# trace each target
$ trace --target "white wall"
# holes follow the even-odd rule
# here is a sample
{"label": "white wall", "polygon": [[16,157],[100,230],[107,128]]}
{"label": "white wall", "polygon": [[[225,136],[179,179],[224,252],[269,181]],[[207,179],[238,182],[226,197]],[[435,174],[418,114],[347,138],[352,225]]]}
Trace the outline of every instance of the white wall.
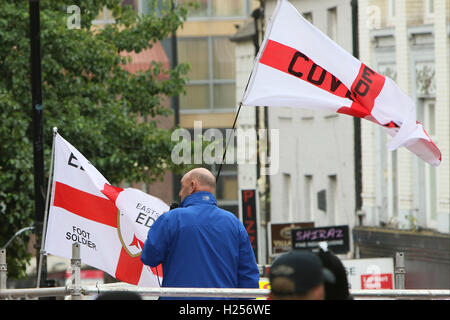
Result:
{"label": "white wall", "polygon": [[[401,89],[415,100],[418,120],[423,121],[422,114],[429,104],[434,105],[435,121],[435,131],[431,137],[441,150],[443,162],[437,169],[431,167],[404,148],[391,152],[386,150],[385,144],[389,140],[381,129],[366,122],[362,122],[363,208],[366,213],[364,224],[370,226],[386,225],[393,228],[408,229],[426,228],[449,233],[450,189],[449,164],[445,159],[449,159],[449,138],[450,134],[449,111],[450,104],[449,57],[448,11],[449,2],[445,0],[435,0],[435,12],[432,17],[423,12],[418,17],[418,11],[410,8],[418,8],[423,4],[421,0],[396,1],[395,15],[390,24],[382,24],[375,28],[366,23],[375,6],[380,8],[380,21],[387,21],[385,10],[389,0],[359,0],[359,27],[360,59],[381,73],[389,76],[394,79]],[[421,86],[429,80],[431,84],[425,92]],[[431,214],[431,202],[436,208],[436,214]],[[431,125],[425,125],[425,129],[429,131]],[[433,187],[433,175],[437,181]],[[430,196],[435,191],[435,200]],[[424,71],[430,72],[424,75]]]}

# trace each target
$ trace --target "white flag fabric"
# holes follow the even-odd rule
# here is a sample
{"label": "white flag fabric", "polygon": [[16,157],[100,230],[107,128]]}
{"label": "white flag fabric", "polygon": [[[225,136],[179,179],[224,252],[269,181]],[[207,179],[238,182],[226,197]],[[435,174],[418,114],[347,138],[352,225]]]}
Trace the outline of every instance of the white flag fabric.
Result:
{"label": "white flag fabric", "polygon": [[253,106],[291,107],[328,110],[366,119],[383,126],[393,138],[386,145],[391,151],[403,146],[436,168],[441,163],[441,153],[422,126],[416,119],[415,105],[412,99],[402,92],[393,80],[377,73],[351,55],[302,17],[293,5],[285,0],[279,0],[267,28],[263,43],[255,61],[251,76],[242,100],[242,105]]}
{"label": "white flag fabric", "polygon": [[140,260],[140,254],[149,229],[157,218],[170,209],[163,201],[134,188],[121,189],[110,185],[100,172],[75,148],[56,133],[55,140],[55,151],[52,196],[45,241],[45,249],[46,253],[71,259],[72,251],[72,243],[76,242],[80,244],[80,255],[83,263],[104,271],[121,281],[140,286],[153,287],[158,287],[163,275],[161,267],[153,268],[144,265]]}

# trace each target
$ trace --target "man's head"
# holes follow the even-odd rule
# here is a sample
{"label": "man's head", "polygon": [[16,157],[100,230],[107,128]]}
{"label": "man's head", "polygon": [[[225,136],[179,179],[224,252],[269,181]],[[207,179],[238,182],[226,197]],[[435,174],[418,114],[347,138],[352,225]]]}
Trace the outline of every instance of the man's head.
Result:
{"label": "man's head", "polygon": [[305,251],[295,251],[295,250],[278,257],[272,264],[269,277],[271,287],[271,291],[270,295],[271,299],[287,299],[292,300],[296,299],[303,300],[323,300],[325,296],[324,287],[324,282],[334,282],[334,277],[328,270],[324,269],[319,258],[313,253]]}
{"label": "man's head", "polygon": [[181,180],[181,188],[179,194],[180,200],[181,202],[189,195],[199,191],[207,191],[213,194],[215,193],[215,189],[216,181],[214,175],[208,170],[204,168],[196,168],[186,173]]}

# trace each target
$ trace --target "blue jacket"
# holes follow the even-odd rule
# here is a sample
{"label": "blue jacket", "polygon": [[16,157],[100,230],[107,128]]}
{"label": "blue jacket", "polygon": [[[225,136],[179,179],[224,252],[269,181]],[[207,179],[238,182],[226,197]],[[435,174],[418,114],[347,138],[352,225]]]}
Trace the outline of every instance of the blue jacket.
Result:
{"label": "blue jacket", "polygon": [[245,228],[235,215],[218,207],[215,197],[210,192],[200,191],[186,197],[179,207],[163,214],[157,219],[150,229],[141,254],[141,260],[144,264],[154,267],[162,263],[163,273],[162,287],[247,288],[259,288],[259,273],[254,254]]}

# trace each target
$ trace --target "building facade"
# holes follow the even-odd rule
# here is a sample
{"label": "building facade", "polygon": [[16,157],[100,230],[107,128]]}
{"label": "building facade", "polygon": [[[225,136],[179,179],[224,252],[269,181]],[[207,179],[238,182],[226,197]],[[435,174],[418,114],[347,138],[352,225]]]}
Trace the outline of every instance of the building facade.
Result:
{"label": "building facade", "polygon": [[[316,227],[324,226],[347,225],[352,228],[355,223],[355,178],[354,155],[354,135],[353,118],[329,112],[306,109],[284,108],[269,108],[267,110],[269,130],[276,130],[277,134],[261,135],[260,140],[260,151],[265,152],[264,147],[269,145],[269,160],[277,162],[277,171],[265,176],[263,168],[258,178],[257,164],[239,165],[239,189],[257,188],[260,193],[260,243],[266,247],[259,251],[268,263],[271,259],[267,234],[271,224],[282,223],[300,223],[313,222]],[[352,25],[350,1],[328,0],[323,1],[303,0],[291,1],[302,15],[346,50],[352,53]],[[237,96],[241,100],[252,67],[255,54],[254,43],[249,30],[241,30],[236,52],[237,58]],[[250,131],[256,129],[263,121],[262,113],[254,110],[262,107],[244,107],[239,117],[239,128]],[[264,24],[266,26],[277,1],[265,1]],[[252,20],[246,28],[251,28]]]}
{"label": "building facade", "polygon": [[449,110],[450,106],[449,93],[449,66],[448,1],[427,1],[387,1],[360,1],[360,44],[361,58],[379,72],[392,78],[416,102],[417,120],[424,124],[425,128],[442,152],[442,164],[437,168],[431,167],[403,148],[389,153],[384,147],[387,141],[386,134],[380,129],[365,123],[362,127],[363,143],[363,197],[365,214],[364,221],[367,225],[386,225],[403,229],[423,228],[449,233],[450,190],[449,185],[449,166],[446,160],[449,154]]}
{"label": "building facade", "polygon": [[405,252],[407,274],[405,287],[410,288],[450,288],[450,257],[449,220],[450,210],[449,141],[450,137],[449,60],[449,20],[449,0],[359,0],[359,32],[360,58],[375,70],[393,79],[416,103],[417,120],[421,122],[442,153],[442,164],[437,168],[428,165],[404,148],[391,152],[386,149],[387,136],[383,129],[368,123],[362,123],[362,192],[363,206],[360,218],[360,226],[354,232],[355,242],[362,257],[375,256],[391,256],[397,251]]}
{"label": "building facade", "polygon": [[[259,243],[265,244],[265,258],[270,261],[267,235],[270,223],[283,222],[314,222],[315,226],[340,225],[348,224],[351,228],[353,252],[348,255],[358,258],[383,257],[395,257],[397,252],[405,252],[407,288],[450,288],[450,251],[449,226],[450,182],[448,161],[450,136],[449,111],[450,107],[449,58],[449,0],[359,0],[358,5],[359,59],[378,72],[390,77],[416,102],[417,120],[421,122],[442,152],[442,164],[437,168],[431,167],[404,148],[391,152],[385,147],[390,138],[382,128],[364,120],[361,121],[362,208],[356,211],[354,147],[353,143],[354,129],[351,118],[345,116],[304,109],[268,108],[269,128],[278,130],[279,171],[267,177],[270,181],[269,196],[265,200],[264,176],[258,176],[257,165],[239,165],[239,189],[256,188],[260,191],[260,224],[261,234]],[[351,1],[292,1],[301,14],[349,52],[352,52]],[[237,98],[242,97],[254,60],[254,41],[250,24],[238,32],[236,53],[237,73]],[[241,130],[252,130],[262,121],[253,107],[245,107],[241,112],[239,123]],[[265,1],[265,24],[273,11],[277,1]],[[319,197],[325,190],[326,209],[321,211]],[[264,212],[264,201],[269,201],[270,209]],[[261,136],[260,143],[265,146],[265,139]],[[274,144],[271,140],[269,144],[273,151]]]}
{"label": "building facade", "polygon": [[[330,112],[307,109],[281,108],[270,108],[269,117],[270,128],[278,128],[280,133],[280,144],[279,151],[280,159],[279,172],[270,177],[271,185],[271,209],[273,222],[292,221],[313,221],[316,226],[349,225],[354,225],[355,210],[353,118]],[[351,10],[350,1],[338,1],[334,0],[320,1],[303,1],[290,1],[302,15],[347,51],[352,53],[352,37]],[[325,206],[318,207],[318,194],[325,189]],[[268,12],[275,5],[277,1],[267,1]]]}

